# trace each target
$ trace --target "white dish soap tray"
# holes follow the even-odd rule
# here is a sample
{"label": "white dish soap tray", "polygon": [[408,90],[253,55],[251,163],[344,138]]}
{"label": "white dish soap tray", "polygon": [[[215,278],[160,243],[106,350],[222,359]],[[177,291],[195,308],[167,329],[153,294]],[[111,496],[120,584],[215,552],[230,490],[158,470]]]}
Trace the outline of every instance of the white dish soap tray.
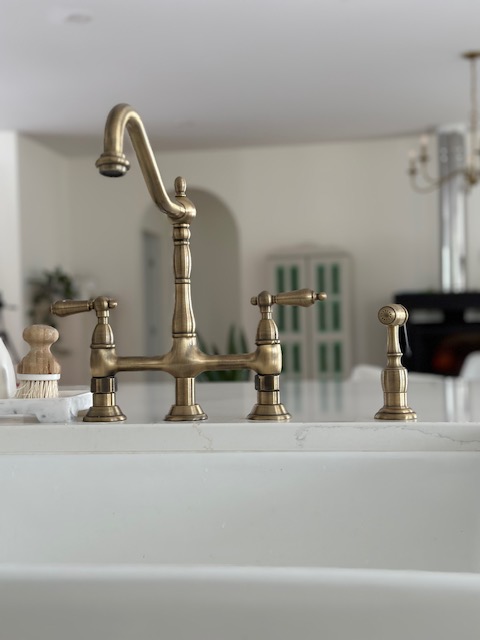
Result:
{"label": "white dish soap tray", "polygon": [[88,409],[92,404],[92,394],[84,387],[59,388],[59,396],[55,398],[16,398],[0,399],[0,416],[9,416],[34,415],[40,423],[59,423],[70,422],[76,420],[79,413]]}

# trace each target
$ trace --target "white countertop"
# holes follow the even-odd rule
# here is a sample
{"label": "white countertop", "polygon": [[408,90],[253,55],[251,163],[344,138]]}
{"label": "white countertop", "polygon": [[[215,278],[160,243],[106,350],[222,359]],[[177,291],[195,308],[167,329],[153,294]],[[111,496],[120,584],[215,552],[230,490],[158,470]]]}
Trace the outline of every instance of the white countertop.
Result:
{"label": "white countertop", "polygon": [[[292,417],[290,422],[298,424],[315,424],[329,422],[374,422],[374,415],[383,405],[383,394],[380,381],[371,380],[357,381],[310,381],[281,382],[281,400]],[[415,379],[409,382],[408,403],[418,416],[418,422],[480,422],[480,382],[468,382],[459,379],[438,377],[438,379]],[[253,381],[245,383],[196,383],[196,399],[207,414],[209,424],[252,424],[246,417],[256,402],[256,394]],[[120,379],[117,401],[126,415],[128,423],[145,424],[164,423],[164,417],[174,400],[174,384],[167,382],[146,384],[130,383],[122,384]]]}
{"label": "white countertop", "polygon": [[118,423],[85,423],[80,420],[63,424],[37,423],[33,417],[5,416],[0,418],[0,453],[52,453],[214,451],[408,451],[416,450],[439,451],[480,451],[480,382],[467,382],[458,379],[412,380],[409,385],[408,403],[418,416],[417,422],[385,421],[374,420],[373,416],[383,403],[381,384],[375,381],[348,382],[282,382],[280,398],[292,416],[291,422],[251,422],[245,418],[257,400],[253,383],[197,383],[196,398],[208,416],[207,421],[174,423],[163,421],[174,399],[174,385],[171,381],[147,384],[122,382],[120,377],[117,401],[127,417],[127,421]]}

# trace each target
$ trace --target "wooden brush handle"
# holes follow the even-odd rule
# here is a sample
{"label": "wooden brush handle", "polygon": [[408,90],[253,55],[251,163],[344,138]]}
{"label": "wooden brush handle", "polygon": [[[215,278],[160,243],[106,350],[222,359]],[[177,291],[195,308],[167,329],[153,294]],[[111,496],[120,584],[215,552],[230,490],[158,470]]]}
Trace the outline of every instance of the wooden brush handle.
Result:
{"label": "wooden brush handle", "polygon": [[17,372],[21,374],[39,375],[48,374],[60,374],[61,367],[49,349],[58,340],[59,336],[57,329],[48,325],[32,325],[25,328],[23,332],[23,339],[30,345],[30,351],[20,362],[17,367]]}

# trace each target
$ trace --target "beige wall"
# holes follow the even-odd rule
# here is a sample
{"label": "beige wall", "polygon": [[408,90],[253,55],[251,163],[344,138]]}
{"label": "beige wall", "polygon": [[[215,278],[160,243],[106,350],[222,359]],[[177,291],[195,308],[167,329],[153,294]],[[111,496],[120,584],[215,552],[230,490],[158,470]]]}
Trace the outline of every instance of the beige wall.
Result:
{"label": "beige wall", "polygon": [[23,328],[23,305],[21,267],[22,262],[21,247],[19,177],[18,166],[18,135],[13,132],[0,132],[0,219],[1,223],[0,234],[0,291],[4,303],[15,307],[14,309],[4,308],[3,313],[4,325],[1,329],[6,331],[16,350],[20,350],[22,343],[21,333]]}
{"label": "beige wall", "polygon": [[27,137],[19,136],[19,174],[22,250],[22,262],[25,273],[33,276],[45,269],[51,270],[60,263],[67,272],[71,269],[72,239],[70,233],[70,209],[67,174],[67,163],[64,157]]}
{"label": "beige wall", "polygon": [[[247,329],[249,340],[253,343],[258,311],[249,305],[250,297],[270,284],[265,268],[265,257],[278,248],[307,242],[344,249],[352,254],[354,266],[355,361],[382,364],[384,360],[384,331],[376,319],[377,309],[391,299],[394,291],[436,289],[439,284],[437,195],[421,196],[411,191],[405,171],[407,152],[416,141],[407,137],[372,141],[316,145],[167,153],[158,153],[157,158],[164,182],[169,188],[177,175],[185,175],[189,187],[211,193],[227,206],[239,233],[240,274],[238,289],[240,316],[239,323]],[[66,158],[35,146],[37,173],[30,171],[33,182],[22,180],[22,215],[47,219],[50,237],[45,242],[45,252],[41,245],[23,259],[25,271],[61,264],[84,279],[93,280],[95,292],[118,297],[120,305],[112,320],[122,353],[141,354],[144,346],[141,232],[151,205],[138,165],[132,156],[130,173],[122,179],[107,179],[99,176],[94,166],[95,157]],[[476,213],[480,200],[475,192],[470,201],[469,286],[479,289],[480,270],[479,225]],[[218,280],[210,284],[220,293],[225,284],[222,269],[213,270]],[[192,228],[192,247],[196,237],[195,229],[202,224],[202,212],[200,207]],[[168,238],[171,232],[168,221],[160,215],[159,228]],[[22,157],[33,148],[22,141]],[[44,230],[37,224],[34,237],[42,237]],[[35,207],[38,189],[42,194],[39,207]],[[168,314],[162,321],[171,325]],[[165,250],[172,251],[169,239]],[[192,281],[195,288],[195,262]],[[171,269],[169,258],[165,269]]]}

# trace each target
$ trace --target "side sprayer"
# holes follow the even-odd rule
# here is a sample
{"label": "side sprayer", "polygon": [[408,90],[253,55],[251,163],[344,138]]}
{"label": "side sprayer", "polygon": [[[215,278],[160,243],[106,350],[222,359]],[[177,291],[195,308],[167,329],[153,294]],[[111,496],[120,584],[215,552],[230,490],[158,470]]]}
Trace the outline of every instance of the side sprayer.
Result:
{"label": "side sprayer", "polygon": [[390,420],[416,420],[418,415],[408,406],[407,399],[408,373],[406,368],[402,366],[401,359],[403,354],[400,347],[399,334],[399,327],[404,326],[408,319],[408,311],[403,305],[397,304],[382,306],[378,313],[378,319],[387,329],[387,364],[382,373],[381,379],[384,398],[384,406],[374,415],[375,419]]}

